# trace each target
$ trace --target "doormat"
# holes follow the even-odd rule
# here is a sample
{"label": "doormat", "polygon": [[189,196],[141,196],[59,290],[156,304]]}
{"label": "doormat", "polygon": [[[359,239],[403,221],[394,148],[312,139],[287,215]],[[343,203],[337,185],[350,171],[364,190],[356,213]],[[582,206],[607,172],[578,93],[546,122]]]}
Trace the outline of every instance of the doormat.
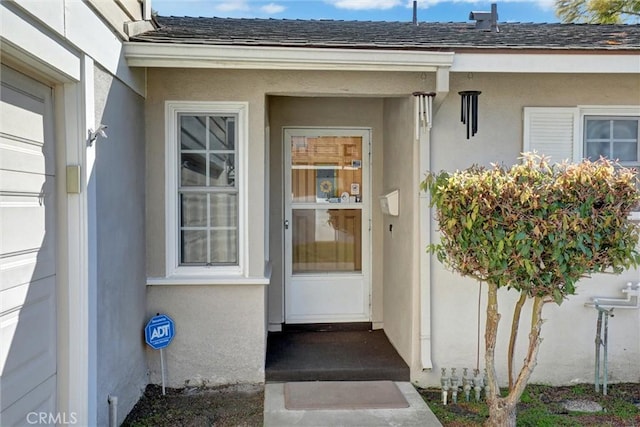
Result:
{"label": "doormat", "polygon": [[331,381],[329,382],[293,382],[284,384],[284,394],[285,408],[291,410],[344,410],[408,408],[409,404],[394,382],[390,381]]}

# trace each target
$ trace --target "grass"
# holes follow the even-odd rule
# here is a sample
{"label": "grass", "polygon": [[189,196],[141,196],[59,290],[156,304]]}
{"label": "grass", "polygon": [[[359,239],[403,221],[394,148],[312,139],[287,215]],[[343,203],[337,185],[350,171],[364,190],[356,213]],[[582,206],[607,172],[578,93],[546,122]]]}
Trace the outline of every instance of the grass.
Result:
{"label": "grass", "polygon": [[[149,385],[143,396],[124,422],[124,427],[254,427],[262,427],[264,394],[262,386],[235,385],[212,388],[167,389],[167,396],[162,396],[160,386]],[[640,404],[640,384],[636,383],[610,384],[608,397],[595,393],[593,385],[585,384],[563,387],[553,387],[541,385],[528,385],[518,405],[517,426],[522,427],[604,426],[621,427],[640,427],[640,410],[636,405]],[[482,425],[489,415],[487,405],[483,402],[475,402],[472,391],[471,402],[465,402],[464,393],[459,393],[457,404],[442,405],[441,391],[437,389],[419,389],[420,393],[436,416],[445,427],[469,427]],[[570,412],[561,406],[564,400],[586,400],[599,403],[604,410],[596,413]]]}
{"label": "grass", "polygon": [[[595,392],[593,385],[584,384],[562,387],[554,387],[542,385],[529,385],[523,394],[517,408],[517,426],[522,427],[591,426],[640,427],[640,409],[636,406],[640,404],[640,384],[631,383],[609,385],[607,397]],[[466,402],[463,393],[459,393],[457,404],[442,405],[441,391],[434,389],[421,389],[420,393],[436,416],[445,427],[481,426],[488,417],[488,406],[482,401],[476,403],[472,393],[471,402]],[[563,402],[569,400],[585,400],[598,403],[603,407],[602,411],[593,413],[569,411],[563,407]]]}

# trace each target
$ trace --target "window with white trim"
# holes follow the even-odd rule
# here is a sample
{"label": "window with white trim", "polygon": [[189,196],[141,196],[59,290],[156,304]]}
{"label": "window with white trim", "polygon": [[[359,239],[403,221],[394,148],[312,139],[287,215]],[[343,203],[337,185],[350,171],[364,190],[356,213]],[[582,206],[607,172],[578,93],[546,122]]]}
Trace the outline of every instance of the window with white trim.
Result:
{"label": "window with white trim", "polygon": [[244,224],[245,194],[242,177],[246,143],[246,104],[223,103],[167,102],[167,272],[168,276],[176,274],[243,274],[243,258],[245,228]]}
{"label": "window with white trim", "polygon": [[638,166],[640,158],[639,152],[640,148],[639,140],[640,118],[631,116],[624,117],[618,116],[584,116],[584,129],[583,133],[584,149],[584,157],[594,161],[601,157],[612,159],[616,159],[621,165],[628,166]]}
{"label": "window with white trim", "polygon": [[524,144],[523,151],[535,151],[550,156],[553,161],[559,162],[563,160],[577,162],[585,158],[596,160],[601,156],[615,160],[625,166],[640,166],[640,106],[607,107],[603,106],[579,106],[577,107],[525,107],[524,112]]}

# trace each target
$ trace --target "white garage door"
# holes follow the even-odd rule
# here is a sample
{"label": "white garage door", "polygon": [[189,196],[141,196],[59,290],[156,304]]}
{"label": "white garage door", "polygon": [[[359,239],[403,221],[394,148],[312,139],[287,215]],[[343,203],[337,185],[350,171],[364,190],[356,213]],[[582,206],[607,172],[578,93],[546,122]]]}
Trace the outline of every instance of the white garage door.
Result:
{"label": "white garage door", "polygon": [[[38,421],[55,422],[56,400],[56,228],[55,167],[51,88],[4,66],[1,71],[0,114],[0,366],[1,426],[28,425]],[[41,414],[47,414],[45,419],[40,419]]]}

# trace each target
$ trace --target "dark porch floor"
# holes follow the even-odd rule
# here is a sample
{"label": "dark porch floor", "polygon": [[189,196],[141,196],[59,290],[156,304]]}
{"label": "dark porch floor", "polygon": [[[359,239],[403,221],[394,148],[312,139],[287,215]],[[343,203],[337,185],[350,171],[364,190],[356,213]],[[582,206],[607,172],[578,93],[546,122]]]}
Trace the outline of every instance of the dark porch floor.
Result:
{"label": "dark porch floor", "polygon": [[378,380],[409,381],[409,368],[390,343],[383,330],[360,330],[348,327],[343,330],[329,326],[322,331],[310,330],[304,327],[268,334],[266,369],[266,382],[301,381],[367,381]]}

